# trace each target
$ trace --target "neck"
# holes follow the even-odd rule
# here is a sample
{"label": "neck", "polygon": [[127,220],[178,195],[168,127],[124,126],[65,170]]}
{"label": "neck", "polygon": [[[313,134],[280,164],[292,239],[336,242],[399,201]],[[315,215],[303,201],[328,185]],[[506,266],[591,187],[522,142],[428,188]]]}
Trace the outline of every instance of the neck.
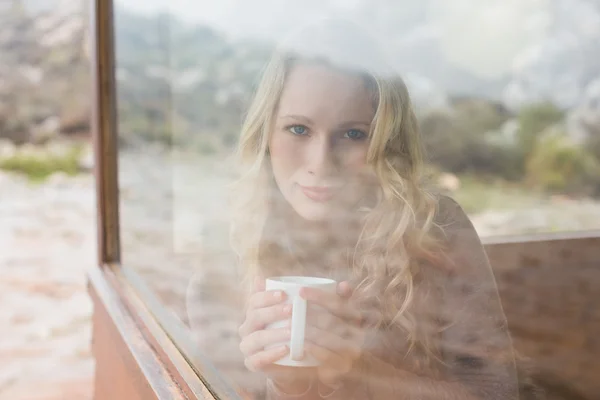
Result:
{"label": "neck", "polygon": [[319,221],[312,221],[302,218],[283,198],[277,197],[272,204],[271,225],[269,231],[273,241],[280,244],[280,248],[291,260],[303,273],[307,274],[328,276],[332,274],[334,270],[341,271],[343,277],[351,267],[351,259],[362,228],[362,221],[360,213],[345,213],[335,218]]}
{"label": "neck", "polygon": [[336,279],[346,279],[349,275],[352,263],[352,256],[360,233],[359,229],[353,229],[359,225],[350,220],[331,220],[315,222],[305,220],[294,212],[295,215],[287,220],[284,229],[290,255],[297,263],[303,274],[328,277]]}
{"label": "neck", "polygon": [[307,220],[303,218],[294,211],[290,210],[290,216],[286,219],[285,228],[292,240],[300,245],[322,245],[326,243],[332,245],[354,246],[358,240],[360,232],[360,222],[357,214],[345,214],[343,218],[334,216],[326,220],[314,221]]}

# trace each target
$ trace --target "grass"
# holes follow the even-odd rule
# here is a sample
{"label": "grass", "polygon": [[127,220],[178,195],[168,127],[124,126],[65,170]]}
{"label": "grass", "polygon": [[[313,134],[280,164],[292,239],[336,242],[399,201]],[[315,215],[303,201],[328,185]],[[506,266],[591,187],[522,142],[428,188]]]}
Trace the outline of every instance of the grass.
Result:
{"label": "grass", "polygon": [[477,213],[486,210],[505,210],[514,209],[525,206],[531,206],[543,202],[546,196],[529,188],[524,187],[522,184],[513,184],[501,181],[485,181],[480,178],[476,178],[468,176],[460,176],[461,186],[452,196],[464,208],[467,213]]}
{"label": "grass", "polygon": [[[505,210],[534,205],[544,201],[544,195],[520,184],[510,183],[499,180],[487,179],[467,175],[459,176],[461,184],[460,188],[451,195],[461,204],[467,213],[472,214],[488,210]],[[43,181],[54,173],[60,172],[70,175],[76,175],[79,171],[79,162],[84,148],[79,145],[74,145],[66,151],[61,153],[43,152],[17,152],[13,155],[0,160],[0,169],[6,170],[23,174],[36,183]],[[214,156],[215,148],[213,144],[204,142],[197,150],[202,154]],[[178,160],[186,153],[177,155]]]}
{"label": "grass", "polygon": [[79,171],[79,161],[83,151],[82,146],[73,146],[62,154],[56,154],[48,152],[18,152],[6,158],[0,159],[0,169],[23,174],[28,177],[31,181],[38,182],[43,181],[54,173],[61,172],[70,175],[76,175]]}

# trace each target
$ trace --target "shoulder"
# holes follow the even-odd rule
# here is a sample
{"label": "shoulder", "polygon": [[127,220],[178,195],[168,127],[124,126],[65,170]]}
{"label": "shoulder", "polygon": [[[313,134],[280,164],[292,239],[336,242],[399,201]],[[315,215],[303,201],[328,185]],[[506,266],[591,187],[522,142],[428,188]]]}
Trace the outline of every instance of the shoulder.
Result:
{"label": "shoulder", "polygon": [[445,195],[439,195],[437,198],[437,207],[434,222],[441,227],[445,229],[474,229],[472,223],[464,210],[457,201],[450,197]]}
{"label": "shoulder", "polygon": [[445,195],[440,195],[437,200],[437,204],[436,211],[433,222],[441,239],[446,245],[454,248],[465,246],[473,251],[482,246],[480,239],[475,228],[467,214],[457,201]]}
{"label": "shoulder", "polygon": [[477,271],[481,272],[490,268],[486,253],[479,236],[476,230],[468,216],[462,207],[453,199],[447,196],[439,196],[436,215],[434,221],[444,246],[446,252],[455,269],[474,272]]}

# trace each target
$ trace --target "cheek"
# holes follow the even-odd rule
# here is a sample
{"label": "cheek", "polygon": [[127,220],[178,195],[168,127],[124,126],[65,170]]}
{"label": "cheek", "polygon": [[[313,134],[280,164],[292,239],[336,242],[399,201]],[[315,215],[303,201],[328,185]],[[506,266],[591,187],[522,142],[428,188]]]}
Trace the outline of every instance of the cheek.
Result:
{"label": "cheek", "polygon": [[370,190],[370,189],[375,179],[374,169],[367,163],[367,155],[368,147],[366,144],[363,146],[357,146],[346,152],[343,161],[343,170],[349,185],[346,189],[354,193],[349,197],[361,196],[364,195],[365,190]]}
{"label": "cheek", "polygon": [[270,157],[274,175],[278,178],[287,177],[292,174],[299,166],[299,157],[298,146],[291,140],[283,135],[275,133],[270,140],[269,147]]}
{"label": "cheek", "polygon": [[367,160],[367,155],[368,147],[365,143],[365,145],[357,145],[345,150],[342,157],[342,163],[344,170],[353,175],[360,175],[368,169]]}

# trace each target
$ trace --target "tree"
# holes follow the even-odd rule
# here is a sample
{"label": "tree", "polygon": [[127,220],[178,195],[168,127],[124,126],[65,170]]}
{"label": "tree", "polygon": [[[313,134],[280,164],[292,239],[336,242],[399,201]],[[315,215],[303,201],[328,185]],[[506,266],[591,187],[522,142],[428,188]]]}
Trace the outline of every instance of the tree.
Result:
{"label": "tree", "polygon": [[77,119],[86,121],[89,110],[89,69],[83,41],[87,18],[84,16],[83,1],[62,1],[53,9],[33,11],[27,8],[24,0],[13,0],[0,5],[0,108],[0,138],[7,138],[17,143],[35,140],[41,123],[48,118],[56,117],[65,123],[73,119],[72,115],[77,115]]}

